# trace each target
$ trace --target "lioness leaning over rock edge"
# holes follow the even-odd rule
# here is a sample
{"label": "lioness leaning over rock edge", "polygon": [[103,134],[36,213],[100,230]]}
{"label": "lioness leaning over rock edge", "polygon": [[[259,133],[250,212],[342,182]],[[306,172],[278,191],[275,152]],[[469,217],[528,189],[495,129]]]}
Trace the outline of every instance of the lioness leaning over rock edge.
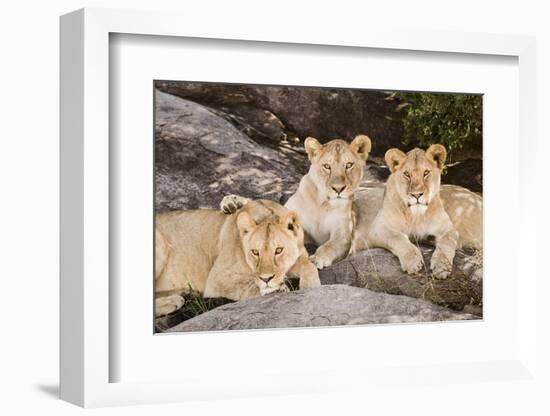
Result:
{"label": "lioness leaning over rock edge", "polygon": [[310,262],[304,246],[304,233],[296,213],[272,201],[259,200],[250,202],[236,214],[226,215],[218,210],[208,209],[177,211],[157,214],[155,233],[155,313],[157,317],[170,313],[182,307],[185,302],[181,294],[190,290],[198,291],[206,297],[223,297],[234,300],[259,296],[278,291],[286,291],[285,277],[297,277],[301,288],[319,286],[320,282],[316,267]]}
{"label": "lioness leaning over rock edge", "polygon": [[429,236],[435,237],[435,249],[431,259],[431,269],[434,277],[442,279],[448,277],[452,270],[453,259],[458,248],[467,247],[482,249],[482,200],[480,196],[462,187],[451,185],[440,185],[441,174],[447,155],[445,147],[439,144],[433,144],[425,151],[417,148],[405,153],[398,149],[391,149],[386,152],[385,159],[391,173],[386,183],[385,189],[370,189],[358,191],[355,196],[354,207],[356,222],[351,254],[368,248],[379,247],[388,249],[398,257],[403,271],[413,274],[423,269],[423,257],[417,245],[418,241]]}
{"label": "lioness leaning over rock edge", "polygon": [[[309,137],[303,142],[311,165],[309,171],[301,180],[297,190],[284,206],[297,212],[305,232],[305,242],[317,245],[317,249],[310,259],[319,269],[326,267],[348,255],[351,246],[354,218],[352,214],[352,203],[354,192],[358,187],[363,177],[365,164],[372,146],[371,141],[367,135],[357,135],[350,144],[340,139],[332,140],[323,146],[316,138]],[[222,200],[221,209],[229,214],[247,203],[247,199],[231,194]]]}

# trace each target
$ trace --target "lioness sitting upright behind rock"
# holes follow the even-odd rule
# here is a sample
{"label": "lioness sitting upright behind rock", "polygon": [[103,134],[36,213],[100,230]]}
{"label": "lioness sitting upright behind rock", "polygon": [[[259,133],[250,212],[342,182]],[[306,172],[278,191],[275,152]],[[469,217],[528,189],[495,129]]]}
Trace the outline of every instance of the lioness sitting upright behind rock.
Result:
{"label": "lioness sitting upright behind rock", "polygon": [[482,201],[480,196],[464,188],[451,185],[440,185],[441,172],[447,155],[446,149],[441,144],[434,144],[426,150],[414,149],[405,154],[400,149],[391,149],[386,152],[385,159],[391,173],[386,183],[385,189],[369,189],[357,192],[354,204],[354,211],[356,215],[356,224],[351,253],[374,247],[386,248],[398,257],[403,270],[409,273],[416,273],[423,268],[423,257],[416,243],[426,237],[431,236],[435,237],[435,249],[431,261],[431,268],[435,278],[446,278],[451,272],[456,249],[462,247],[482,248]]}
{"label": "lioness sitting upright behind rock", "polygon": [[304,235],[297,214],[272,201],[251,201],[238,213],[226,215],[217,210],[207,209],[161,213],[156,216],[155,240],[155,283],[156,291],[155,314],[161,316],[179,309],[183,304],[181,293],[195,290],[207,297],[223,297],[234,300],[258,296],[287,289],[284,280],[287,275],[300,278],[300,287],[312,287],[320,285],[317,269],[309,260],[304,245]]}
{"label": "lioness sitting upright behind rock", "polygon": [[[365,135],[357,135],[351,143],[338,139],[332,140],[324,145],[314,138],[309,137],[303,142],[311,165],[309,171],[301,180],[297,190],[284,206],[297,212],[305,232],[305,242],[317,245],[317,250],[309,259],[320,269],[329,266],[334,262],[342,259],[348,255],[351,246],[354,217],[352,211],[352,203],[354,192],[358,187],[363,177],[365,164],[371,149],[371,140]],[[245,198],[235,195],[225,196],[220,208],[227,213],[232,213],[249,201]]]}

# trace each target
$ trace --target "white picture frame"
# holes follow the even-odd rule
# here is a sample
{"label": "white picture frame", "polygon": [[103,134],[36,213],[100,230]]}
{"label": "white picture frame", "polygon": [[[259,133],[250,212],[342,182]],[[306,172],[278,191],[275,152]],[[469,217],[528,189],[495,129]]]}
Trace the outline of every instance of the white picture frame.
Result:
{"label": "white picture frame", "polygon": [[[456,380],[477,383],[487,379],[537,382],[536,339],[536,251],[531,249],[536,242],[536,218],[532,215],[534,183],[528,177],[531,153],[536,145],[535,126],[535,39],[528,37],[463,33],[400,32],[374,29],[354,28],[329,34],[321,26],[280,31],[278,25],[265,24],[250,28],[245,35],[235,33],[231,22],[205,26],[200,20],[184,19],[176,14],[98,9],[83,9],[61,17],[61,340],[61,398],[81,406],[99,406],[191,400],[200,398],[243,397],[262,394],[307,393],[340,390],[364,385],[372,388],[398,378],[401,384],[440,382],[442,372]],[[283,44],[324,45],[391,50],[425,51],[458,54],[503,55],[517,58],[519,70],[519,129],[517,150],[519,206],[517,256],[524,272],[517,293],[518,347],[505,359],[490,361],[419,363],[413,368],[368,367],[367,374],[364,369],[332,368],[328,377],[321,377],[313,371],[298,371],[290,377],[286,372],[265,374],[271,384],[281,386],[268,393],[254,380],[241,379],[238,383],[221,376],[218,383],[194,373],[178,381],[111,382],[110,366],[117,357],[110,348],[110,312],[113,308],[109,282],[110,266],[109,249],[110,207],[110,172],[113,168],[109,155],[109,104],[110,86],[109,63],[109,36],[116,33],[155,36],[273,42]],[[477,372],[483,373],[482,377],[471,377]]]}

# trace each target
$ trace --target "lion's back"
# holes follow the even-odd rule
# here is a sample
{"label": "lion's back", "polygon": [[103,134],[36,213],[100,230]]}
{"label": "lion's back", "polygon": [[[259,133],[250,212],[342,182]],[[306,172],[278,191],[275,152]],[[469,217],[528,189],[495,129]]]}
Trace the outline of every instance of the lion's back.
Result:
{"label": "lion's back", "polygon": [[482,220],[483,214],[482,199],[480,195],[460,186],[454,185],[442,185],[440,191],[440,197],[444,208],[458,232],[460,237],[461,246],[465,247],[482,248]]}
{"label": "lion's back", "polygon": [[156,262],[166,257],[166,264],[157,281],[157,291],[182,289],[186,291],[190,285],[193,289],[203,292],[208,274],[218,254],[219,240],[224,226],[229,217],[218,210],[201,209],[197,210],[174,211],[157,214],[155,224],[156,235],[161,234],[162,242],[162,247],[156,247]]}

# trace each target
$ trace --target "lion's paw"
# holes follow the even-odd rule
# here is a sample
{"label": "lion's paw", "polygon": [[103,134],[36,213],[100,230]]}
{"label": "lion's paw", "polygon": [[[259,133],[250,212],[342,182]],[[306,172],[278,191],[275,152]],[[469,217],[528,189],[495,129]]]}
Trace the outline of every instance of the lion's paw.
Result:
{"label": "lion's paw", "polygon": [[402,270],[410,274],[414,274],[418,272],[422,269],[423,265],[423,259],[422,255],[420,251],[417,247],[413,247],[403,256],[399,259],[400,261]]}
{"label": "lion's paw", "polygon": [[165,297],[156,299],[155,304],[155,316],[158,317],[170,314],[182,308],[185,303],[185,299],[179,295],[173,295]]}
{"label": "lion's paw", "polygon": [[321,286],[321,282],[318,276],[314,279],[300,279],[299,284],[299,288],[301,289],[312,288]]}
{"label": "lion's paw", "polygon": [[317,254],[315,254],[309,257],[310,261],[320,270],[331,265],[333,261],[329,258],[325,256]]}
{"label": "lion's paw", "polygon": [[260,294],[261,296],[265,296],[272,293],[285,291],[284,288],[286,288],[286,292],[289,289],[285,286],[287,285],[281,285],[280,287],[269,287],[265,286],[261,288],[260,289]]}
{"label": "lion's paw", "polygon": [[452,264],[444,254],[441,251],[435,250],[432,256],[431,262],[431,266],[432,272],[435,278],[440,279],[445,279],[451,274],[452,270]]}
{"label": "lion's paw", "polygon": [[249,201],[245,198],[237,195],[228,195],[223,198],[220,205],[220,209],[226,214],[232,214],[245,205]]}
{"label": "lion's paw", "polygon": [[288,292],[290,291],[289,287],[285,284],[282,284],[277,291],[279,293],[283,293]]}

